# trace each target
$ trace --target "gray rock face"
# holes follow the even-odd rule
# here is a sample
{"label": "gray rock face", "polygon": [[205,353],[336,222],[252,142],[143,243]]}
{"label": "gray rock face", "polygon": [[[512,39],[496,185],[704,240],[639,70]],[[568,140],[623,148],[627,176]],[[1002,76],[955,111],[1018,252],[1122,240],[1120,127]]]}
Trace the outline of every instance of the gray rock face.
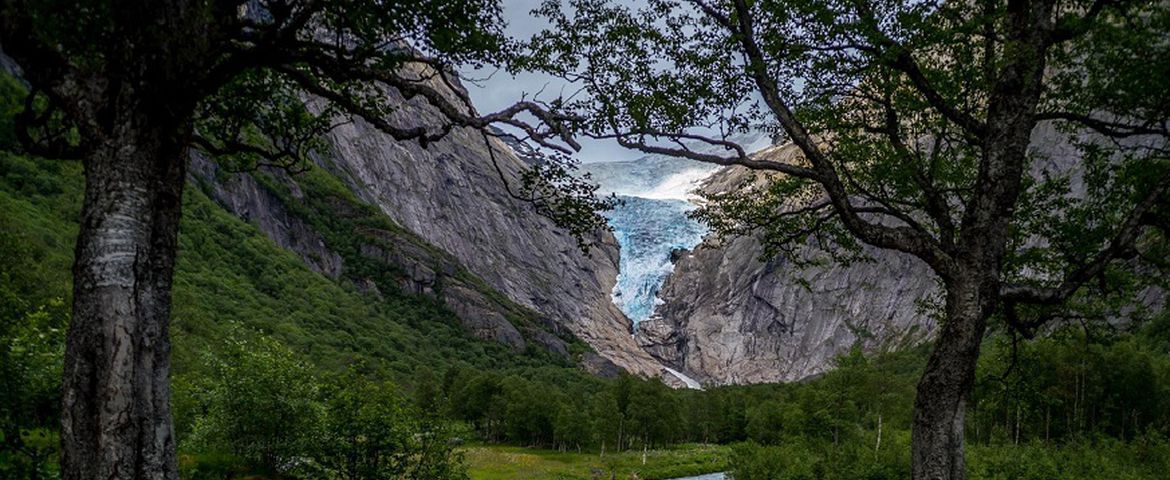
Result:
{"label": "gray rock face", "polygon": [[[469,333],[480,338],[500,342],[518,352],[524,351],[530,339],[553,353],[565,358],[570,356],[567,344],[555,335],[530,324],[524,325],[528,337],[509,319],[509,315],[536,318],[540,314],[529,311],[517,311],[523,307],[503,302],[480,283],[470,282],[457,260],[436,250],[415,237],[390,231],[369,229],[357,236],[368,240],[358,247],[359,258],[392,267],[399,275],[395,286],[405,293],[438,297],[452,311]],[[251,223],[281,247],[297,254],[310,269],[337,280],[345,275],[345,260],[329,247],[324,238],[301,218],[290,212],[283,199],[249,173],[230,173],[220,170],[216,164],[199,155],[192,155],[190,174],[216,202],[229,212]],[[287,188],[295,201],[304,198],[298,183],[281,170],[266,170],[265,174]],[[351,278],[359,290],[377,297],[382,295],[375,280],[367,278]]]}
{"label": "gray rock face", "polygon": [[[919,312],[916,301],[933,294],[937,288],[933,274],[917,259],[894,252],[870,250],[876,262],[839,266],[797,268],[783,259],[763,260],[763,248],[755,238],[739,237],[723,241],[710,237],[692,251],[679,253],[674,273],[669,277],[658,295],[663,302],[650,319],[639,324],[638,343],[657,358],[709,385],[792,381],[823,373],[832,367],[834,358],[856,345],[871,352],[912,344],[930,337],[937,325]],[[706,182],[704,189],[725,190],[751,179],[752,173],[739,167],[720,171]]]}
{"label": "gray rock face", "polygon": [[[709,384],[736,384],[798,380],[825,372],[833,367],[833,359],[857,345],[867,352],[889,350],[931,339],[937,330],[937,321],[925,312],[922,302],[942,304],[937,277],[920,260],[897,252],[870,248],[866,252],[874,262],[800,269],[781,259],[762,259],[763,247],[754,237],[740,237],[721,241],[710,237],[692,251],[679,254],[675,269],[658,294],[662,302],[652,318],[639,324],[638,344],[663,362]],[[1030,149],[1035,157],[1030,174],[1038,179],[1050,174],[1070,174],[1070,194],[1073,198],[1085,196],[1079,151],[1067,136],[1048,124],[1040,124],[1033,133]],[[722,192],[763,181],[766,176],[737,167],[721,170],[705,181],[703,191]],[[1165,304],[1166,292],[1152,287],[1140,293],[1138,303],[1156,308]],[[796,150],[790,146],[771,147],[760,154],[796,162]],[[1081,142],[1096,140],[1091,134],[1081,133],[1076,140]],[[813,255],[808,248],[800,255]]]}
{"label": "gray rock face", "polygon": [[0,52],[0,72],[2,72],[17,78],[23,82],[22,76],[22,72],[18,65],[9,57],[2,52]]}
{"label": "gray rock face", "polygon": [[[568,357],[568,345],[554,333],[566,330],[590,344],[600,354],[578,359],[584,368],[600,375],[614,375],[620,369],[647,376],[662,376],[661,364],[637,346],[630,333],[630,322],[608,298],[617,276],[618,246],[610,233],[599,233],[589,257],[578,249],[575,240],[508,193],[508,188],[517,188],[524,163],[502,141],[490,140],[496,164],[479,132],[459,129],[425,149],[415,142],[398,142],[359,120],[335,130],[330,138],[334,154],[318,163],[346,183],[362,200],[377,206],[396,223],[418,236],[412,239],[389,231],[365,232],[378,240],[360,246],[360,257],[392,266],[401,273],[397,286],[409,293],[439,296],[473,335],[500,342],[522,352],[530,340],[554,353]],[[215,200],[236,215],[252,223],[280,245],[296,253],[314,270],[337,279],[346,271],[342,258],[327,247],[321,236],[287,209],[278,198],[250,175],[220,173],[212,162],[194,157],[191,171]],[[408,125],[437,124],[440,120],[429,108],[403,101],[396,120]],[[520,328],[508,320],[517,310],[553,333],[531,326]],[[297,197],[297,183],[276,172],[269,172]],[[373,281],[357,279],[358,288],[377,296],[381,294]],[[488,290],[497,291],[515,304],[504,304]],[[484,283],[468,283],[466,270]]]}
{"label": "gray rock face", "polygon": [[[539,313],[586,341],[608,360],[631,372],[658,377],[659,363],[638,348],[630,335],[630,321],[614,306],[609,296],[617,277],[618,247],[611,234],[599,234],[590,256],[583,255],[572,238],[555,227],[551,221],[536,214],[530,205],[514,199],[507,190],[519,188],[519,175],[525,164],[505,144],[493,138],[487,141],[476,131],[456,129],[441,141],[424,148],[413,142],[398,142],[360,121],[336,129],[331,137],[336,155],[325,166],[349,183],[362,199],[380,207],[390,218],[456,258],[466,268],[512,300]],[[435,121],[433,113],[424,107],[400,110],[400,121]],[[502,175],[494,167],[488,148],[493,150]]]}
{"label": "gray rock face", "polygon": [[[189,167],[191,175],[203,181],[213,199],[227,210],[238,217],[255,225],[279,246],[298,254],[310,269],[337,280],[343,272],[343,258],[327,247],[323,237],[298,217],[291,215],[280,199],[258,183],[252,176],[243,174],[223,174],[214,163],[201,155],[192,155]],[[286,182],[291,188],[297,185],[293,182]]]}
{"label": "gray rock face", "polygon": [[919,313],[916,302],[936,289],[934,277],[918,260],[903,255],[871,252],[881,258],[878,262],[848,266],[795,268],[783,260],[760,261],[761,247],[754,238],[741,237],[722,243],[710,239],[682,258],[659,294],[664,302],[650,319],[639,325],[639,343],[658,358],[709,384],[740,384],[797,380],[825,372],[832,367],[832,359],[856,345],[870,352],[912,344],[931,336],[936,324]]}
{"label": "gray rock face", "polygon": [[479,292],[462,285],[455,285],[444,288],[443,298],[447,306],[452,309],[462,321],[464,326],[479,338],[490,339],[511,347],[516,351],[523,351],[526,345],[524,338],[517,328]]}

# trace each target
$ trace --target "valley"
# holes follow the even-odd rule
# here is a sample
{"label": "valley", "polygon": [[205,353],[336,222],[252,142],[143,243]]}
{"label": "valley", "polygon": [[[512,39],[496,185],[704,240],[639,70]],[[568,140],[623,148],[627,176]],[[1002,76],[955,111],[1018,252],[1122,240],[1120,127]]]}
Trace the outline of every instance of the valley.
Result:
{"label": "valley", "polygon": [[1162,479],[1170,467],[1170,109],[1158,93],[1168,91],[1170,10],[1166,2],[821,2],[514,0],[155,2],[0,2],[0,480],[1066,480]]}

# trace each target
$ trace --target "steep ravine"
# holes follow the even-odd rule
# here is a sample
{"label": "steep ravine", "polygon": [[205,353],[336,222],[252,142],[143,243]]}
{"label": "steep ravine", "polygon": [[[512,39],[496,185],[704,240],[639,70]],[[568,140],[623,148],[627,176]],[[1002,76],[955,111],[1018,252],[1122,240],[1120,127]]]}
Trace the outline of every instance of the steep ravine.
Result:
{"label": "steep ravine", "polygon": [[[490,140],[505,179],[499,176],[492,165],[487,147],[481,135],[467,130],[454,130],[447,138],[424,149],[412,142],[397,142],[359,121],[335,130],[332,139],[336,155],[324,166],[344,180],[361,198],[377,206],[400,225],[456,258],[463,266],[510,299],[546,317],[550,324],[562,326],[591,345],[600,355],[632,373],[660,376],[661,365],[637,347],[630,335],[630,322],[608,298],[617,274],[618,247],[611,234],[599,234],[588,257],[581,252],[573,239],[527,205],[512,198],[508,193],[504,181],[517,185],[523,164],[502,141]],[[400,112],[415,118],[431,114],[428,110],[410,112]]]}

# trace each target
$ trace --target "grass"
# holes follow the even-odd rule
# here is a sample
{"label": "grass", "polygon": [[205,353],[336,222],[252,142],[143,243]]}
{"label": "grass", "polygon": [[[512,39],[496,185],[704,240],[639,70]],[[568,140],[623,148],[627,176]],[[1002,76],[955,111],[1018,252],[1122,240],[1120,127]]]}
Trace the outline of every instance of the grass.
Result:
{"label": "grass", "polygon": [[696,444],[684,444],[662,449],[646,451],[646,464],[642,464],[642,451],[630,451],[618,453],[607,452],[603,457],[597,452],[579,453],[496,445],[477,445],[467,447],[464,451],[471,480],[502,480],[507,479],[558,480],[628,479],[657,480],[698,475],[726,470],[730,448],[725,446]]}

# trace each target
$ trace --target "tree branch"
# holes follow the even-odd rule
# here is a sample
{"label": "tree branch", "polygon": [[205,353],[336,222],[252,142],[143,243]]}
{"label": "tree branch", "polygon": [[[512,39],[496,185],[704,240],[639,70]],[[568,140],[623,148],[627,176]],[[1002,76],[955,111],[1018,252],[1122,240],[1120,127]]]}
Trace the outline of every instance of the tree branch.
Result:
{"label": "tree branch", "polygon": [[1132,2],[1132,0],[1095,0],[1088,8],[1083,15],[1060,19],[1054,26],[1048,36],[1047,41],[1052,45],[1074,39],[1088,32],[1096,20],[1105,9],[1113,7],[1123,7]]}
{"label": "tree branch", "polygon": [[909,226],[884,226],[867,221],[858,215],[857,207],[850,202],[850,198],[835,168],[801,122],[795,116],[788,104],[782,99],[778,85],[768,72],[766,58],[756,40],[752,12],[745,0],[733,0],[736,22],[725,25],[732,35],[738,38],[746,61],[746,70],[759,89],[768,107],[793,142],[802,152],[812,165],[817,181],[821,184],[845,227],[864,242],[882,248],[892,249],[912,254],[926,262],[943,278],[948,278],[953,271],[952,259],[926,231]]}
{"label": "tree branch", "polygon": [[987,129],[985,124],[970,114],[954,107],[932,84],[914,58],[911,50],[888,36],[881,29],[873,11],[864,0],[858,3],[858,13],[869,25],[873,43],[879,50],[877,57],[883,64],[905,74],[913,86],[927,101],[931,106],[949,120],[957,125],[974,138],[982,138],[986,135]]}
{"label": "tree branch", "polygon": [[[30,154],[46,158],[75,160],[82,159],[89,151],[89,146],[83,143],[75,144],[69,142],[68,136],[71,130],[68,117],[56,119],[61,123],[56,130],[49,130],[49,126],[54,120],[54,113],[58,112],[57,104],[49,99],[43,112],[37,112],[37,100],[39,91],[34,86],[25,97],[24,108],[14,119],[14,132],[22,147]],[[34,138],[32,132],[37,128],[44,134],[39,138]]]}
{"label": "tree branch", "polygon": [[38,87],[49,101],[52,108],[59,109],[83,134],[84,138],[101,139],[101,129],[94,127],[96,103],[85,99],[97,98],[95,91],[100,87],[90,81],[84,72],[71,63],[56,47],[40,40],[40,35],[33,31],[33,22],[29,15],[32,9],[21,0],[0,0],[0,48],[18,64],[29,83]]}
{"label": "tree branch", "polygon": [[1132,254],[1134,244],[1147,223],[1150,214],[1160,202],[1166,202],[1161,198],[1170,188],[1170,178],[1163,178],[1132,211],[1119,228],[1107,246],[1090,257],[1080,266],[1067,273],[1059,285],[1051,287],[1020,285],[1005,285],[1001,291],[1001,298],[1008,303],[1025,303],[1043,305],[1057,305],[1068,299],[1087,281],[1102,274],[1113,260],[1126,257]]}
{"label": "tree branch", "polygon": [[1101,119],[1077,113],[1055,111],[1057,112],[1046,112],[1037,114],[1035,118],[1039,121],[1048,120],[1061,120],[1077,124],[1103,135],[1113,138],[1125,138],[1137,136],[1154,135],[1170,137],[1170,126],[1165,119],[1159,124],[1149,123],[1142,125],[1137,125]]}
{"label": "tree branch", "polygon": [[[774,171],[819,182],[819,176],[815,171],[801,166],[751,157],[739,144],[722,139],[717,139],[695,134],[672,133],[644,130],[643,131],[602,135],[592,135],[591,138],[616,140],[621,146],[637,150],[645,153],[671,156],[724,166],[738,165],[757,170]],[[657,138],[664,138],[692,140],[726,148],[735,152],[735,156],[722,156],[717,154],[698,152],[685,147],[669,147],[648,144],[644,141],[647,136]]]}

